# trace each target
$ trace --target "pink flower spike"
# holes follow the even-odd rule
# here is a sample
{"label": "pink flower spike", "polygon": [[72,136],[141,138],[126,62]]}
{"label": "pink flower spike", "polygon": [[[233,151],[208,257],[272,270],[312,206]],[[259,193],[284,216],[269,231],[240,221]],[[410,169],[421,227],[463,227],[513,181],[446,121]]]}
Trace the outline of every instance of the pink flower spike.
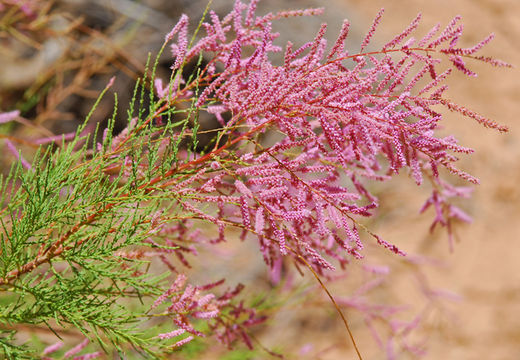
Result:
{"label": "pink flower spike", "polygon": [[116,77],[114,76],[112,76],[106,86],[105,89],[108,89],[112,87],[115,81]]}
{"label": "pink flower spike", "polygon": [[176,34],[184,27],[188,25],[189,19],[187,15],[183,14],[177,23],[171,31],[165,37],[165,42],[171,41]]}
{"label": "pink flower spike", "polygon": [[157,94],[159,98],[163,98],[168,94],[167,91],[169,89],[165,89],[163,86],[163,84],[162,79],[158,78],[156,78],[154,82],[154,84]]}
{"label": "pink flower spike", "polygon": [[257,233],[259,235],[263,235],[265,221],[263,207],[259,206],[256,212],[255,221],[255,233]]}
{"label": "pink flower spike", "polygon": [[378,236],[376,234],[375,238],[376,237],[377,242],[385,248],[397,254],[402,256],[406,256],[406,254],[394,245],[389,243]]}
{"label": "pink flower spike", "polygon": [[159,334],[158,337],[163,340],[179,336],[186,332],[186,330],[184,329],[179,329],[172,331],[173,332]]}
{"label": "pink flower spike", "polygon": [[193,317],[200,319],[210,319],[214,318],[218,316],[219,312],[218,310],[212,310],[214,311],[200,312],[195,312],[191,315],[193,315]]}
{"label": "pink flower spike", "polygon": [[12,154],[16,157],[16,159],[20,161],[23,167],[25,167],[27,169],[31,169],[31,164],[22,156],[20,152],[15,146],[9,139],[5,139],[5,144],[6,142],[7,147]]}
{"label": "pink flower spike", "polygon": [[348,20],[344,20],[340,33],[337,39],[328,56],[327,55],[327,60],[331,60],[332,59],[337,55],[342,53],[344,49],[344,42],[348,35],[350,26],[350,22]]}
{"label": "pink flower spike", "polygon": [[375,18],[370,28],[361,45],[360,51],[361,50],[362,52],[369,43],[376,30],[376,29],[380,22],[383,14],[384,12],[384,8],[382,8],[378,13]]}
{"label": "pink flower spike", "polygon": [[0,113],[0,124],[9,122],[15,119],[19,116],[20,116],[20,112],[19,110],[15,110],[13,111],[4,113]]}
{"label": "pink flower spike", "polygon": [[[389,42],[383,47],[383,50],[390,49],[388,48],[393,48],[400,43],[404,39],[412,33],[418,26],[421,19],[422,15],[419,13],[416,17],[404,31]],[[404,46],[402,47],[406,47],[408,46]]]}
{"label": "pink flower spike", "polygon": [[279,229],[276,225],[273,224],[272,226],[275,226],[274,234],[279,246],[280,252],[283,256],[287,255],[287,251],[285,235],[283,229]]}
{"label": "pink flower spike", "polygon": [[173,345],[174,349],[176,347],[180,347],[193,340],[194,338],[195,337],[191,335],[186,338],[177,342],[174,344]]}
{"label": "pink flower spike", "polygon": [[249,198],[253,198],[253,195],[250,189],[246,187],[244,183],[242,181],[238,180],[235,181],[235,186],[238,192],[243,195]]}
{"label": "pink flower spike", "polygon": [[59,341],[49,346],[44,349],[42,354],[45,355],[50,354],[57,351],[58,350],[63,347],[64,343],[61,341]]}
{"label": "pink flower spike", "polygon": [[169,289],[160,296],[155,301],[152,305],[150,309],[151,310],[152,310],[158,306],[163,302],[170,296],[177,291],[179,291],[185,284],[187,279],[185,274],[179,274],[174,282]]}
{"label": "pink flower spike", "polygon": [[86,339],[70,350],[65,353],[64,356],[65,359],[69,358],[74,355],[78,353],[82,350],[88,345],[89,341],[89,339]]}
{"label": "pink flower spike", "polygon": [[75,137],[76,133],[75,132],[71,132],[69,133],[46,137],[37,139],[34,143],[39,145],[42,144],[46,144],[48,143],[62,141],[62,140],[69,141],[73,139]]}
{"label": "pink flower spike", "polygon": [[250,27],[254,22],[254,17],[259,0],[251,0],[247,10],[245,22],[245,26],[248,27]]}

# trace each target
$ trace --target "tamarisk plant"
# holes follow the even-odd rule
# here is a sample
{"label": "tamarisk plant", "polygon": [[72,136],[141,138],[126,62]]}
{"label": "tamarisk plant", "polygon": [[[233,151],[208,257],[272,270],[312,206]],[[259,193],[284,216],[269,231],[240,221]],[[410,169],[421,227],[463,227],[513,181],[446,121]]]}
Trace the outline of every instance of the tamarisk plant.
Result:
{"label": "tamarisk plant", "polygon": [[[116,111],[101,135],[85,133],[88,117],[70,142],[63,139],[61,146],[41,148],[30,163],[15,162],[8,176],[1,178],[0,287],[0,347],[7,358],[51,357],[63,345],[61,341],[42,350],[23,342],[19,335],[31,330],[48,329],[60,338],[75,330],[87,339],[64,355],[66,359],[76,354],[92,339],[100,352],[85,354],[83,358],[102,356],[102,351],[137,352],[156,358],[195,339],[212,334],[229,347],[240,339],[252,348],[249,328],[265,320],[256,308],[247,308],[239,298],[242,285],[226,288],[222,281],[201,285],[189,284],[184,271],[199,249],[234,240],[227,228],[240,228],[242,240],[255,241],[268,268],[278,266],[283,259],[292,259],[295,265],[308,267],[318,279],[330,276],[332,270],[354,266],[364,255],[364,242],[371,241],[403,257],[406,253],[365,227],[360,219],[373,216],[379,199],[366,188],[371,182],[388,180],[400,172],[407,172],[416,184],[431,183],[433,192],[424,207],[435,207],[435,222],[451,231],[453,220],[468,221],[468,216],[449,202],[450,197],[468,195],[441,177],[442,169],[474,184],[479,180],[454,166],[460,155],[474,151],[458,144],[453,136],[441,137],[435,132],[444,117],[434,107],[440,105],[502,133],[508,129],[446,98],[445,79],[455,70],[474,76],[464,62],[475,59],[498,67],[510,65],[475,53],[492,39],[491,35],[469,49],[456,46],[463,32],[458,16],[441,31],[439,24],[421,38],[411,37],[420,22],[420,15],[402,32],[377,51],[366,51],[384,12],[380,11],[358,50],[350,52],[344,47],[350,24],[345,20],[336,41],[329,48],[325,39],[326,25],[322,25],[315,38],[296,50],[289,41],[284,50],[274,43],[278,35],[272,31],[272,22],[281,18],[320,15],[321,8],[256,16],[257,0],[245,4],[237,0],[231,12],[221,19],[211,11],[207,22],[201,20],[196,32],[205,31],[204,36],[188,38],[188,17],[183,15],[169,34],[147,77],[137,83],[128,112],[128,127],[113,136]],[[157,61],[168,45],[172,53],[172,72],[168,83],[154,76]],[[212,141],[202,145],[199,116],[204,112],[214,115],[221,126],[205,132],[212,134]],[[183,71],[187,63],[196,63],[195,72],[187,78]],[[284,51],[282,64],[272,62],[269,55]],[[1,123],[16,119],[18,112],[0,115]],[[216,227],[216,233],[202,230],[209,225]],[[103,139],[92,147],[92,139]]]}

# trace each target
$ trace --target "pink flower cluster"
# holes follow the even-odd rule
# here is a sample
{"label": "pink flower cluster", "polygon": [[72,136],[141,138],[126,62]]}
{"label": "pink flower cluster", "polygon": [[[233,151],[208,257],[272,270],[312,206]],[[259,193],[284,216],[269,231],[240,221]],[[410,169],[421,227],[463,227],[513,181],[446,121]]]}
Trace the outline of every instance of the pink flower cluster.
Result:
{"label": "pink flower cluster", "polygon": [[[190,99],[198,111],[204,111],[216,118],[221,127],[215,130],[214,146],[202,154],[179,149],[177,162],[173,168],[137,187],[147,194],[157,191],[167,191],[173,204],[148,220],[152,225],[145,242],[152,247],[122,250],[114,254],[124,268],[127,261],[145,258],[158,258],[177,276],[171,287],[155,300],[149,311],[164,310],[151,316],[171,317],[175,330],[157,335],[160,340],[175,341],[172,346],[177,347],[205,335],[196,328],[195,321],[205,320],[221,342],[229,346],[239,338],[252,348],[246,329],[265,320],[253,310],[233,301],[242,289],[242,284],[219,295],[206,293],[224,281],[202,286],[189,285],[182,271],[172,262],[173,254],[182,266],[191,267],[186,254],[197,255],[197,245],[227,241],[229,227],[240,228],[242,241],[251,234],[257,239],[260,252],[266,264],[277,274],[284,258],[292,258],[297,265],[309,265],[317,275],[330,276],[330,271],[363,257],[367,240],[359,232],[366,231],[373,242],[399,255],[406,255],[401,249],[368,230],[361,222],[361,217],[372,217],[380,202],[370,190],[370,182],[388,180],[400,172],[406,172],[417,186],[429,182],[433,190],[421,212],[432,206],[435,214],[432,226],[441,225],[451,234],[454,220],[470,222],[469,216],[449,202],[452,197],[469,197],[468,188],[453,186],[441,177],[441,168],[473,184],[479,180],[455,166],[460,154],[471,154],[473,150],[460,145],[453,136],[440,137],[437,132],[443,117],[434,107],[442,106],[498,131],[508,131],[505,127],[447,99],[445,79],[455,70],[474,77],[466,60],[484,61],[494,66],[509,66],[501,61],[474,54],[492,39],[492,34],[471,48],[457,47],[463,29],[458,16],[443,29],[438,25],[421,38],[412,37],[420,22],[420,14],[400,33],[376,51],[367,50],[384,12],[378,14],[356,53],[344,48],[350,25],[346,20],[335,42],[329,46],[325,38],[327,25],[323,24],[313,40],[298,48],[289,42],[284,49],[275,43],[279,34],[272,31],[272,21],[285,17],[318,15],[322,9],[283,12],[261,16],[255,14],[258,0],[245,4],[237,0],[231,12],[222,18],[212,11],[201,27],[206,33],[191,45],[188,36],[189,18],[184,14],[164,40],[170,44],[173,58],[171,83],[164,87],[162,79],[155,79],[155,88],[161,109],[139,126],[136,118],[114,139],[107,129],[97,150],[108,152],[113,163],[102,171],[121,182],[132,170],[142,179],[158,164],[127,157],[119,160],[119,152],[135,133],[149,124],[164,125],[162,110]],[[364,301],[363,294],[379,284],[378,280],[368,283],[353,296],[338,302],[365,312],[368,326],[373,318],[391,318],[398,309],[393,307],[375,307]],[[183,67],[202,57],[209,61],[191,80],[182,78]],[[404,323],[391,320],[392,332],[407,334],[419,321]],[[216,237],[195,227],[200,220],[214,225],[218,231]],[[18,112],[0,114],[0,124],[19,117]],[[158,152],[166,151],[174,139],[163,139]],[[87,343],[83,343],[66,353],[67,358],[79,352]],[[282,53],[284,58],[280,65],[273,61],[272,53]],[[58,343],[47,348],[42,355],[54,352],[62,346]],[[20,156],[13,144],[7,140],[7,146],[15,156]],[[89,217],[88,225],[96,219],[97,212]],[[98,357],[94,352],[81,358]]]}
{"label": "pink flower cluster", "polygon": [[[380,202],[367,186],[372,181],[385,181],[405,170],[418,186],[428,181],[434,190],[421,211],[431,206],[436,210],[432,230],[437,224],[447,228],[451,240],[453,220],[470,221],[470,217],[449,202],[451,196],[468,197],[468,191],[451,185],[439,176],[441,168],[474,184],[479,180],[454,166],[461,154],[471,154],[473,150],[460,145],[453,136],[440,137],[436,131],[444,116],[433,108],[441,106],[474,120],[486,127],[503,132],[508,129],[446,98],[446,80],[455,69],[469,76],[476,75],[466,65],[467,60],[483,61],[495,66],[510,66],[504,62],[474,54],[492,39],[492,34],[471,48],[456,47],[464,29],[457,16],[443,30],[438,24],[422,37],[412,37],[421,19],[420,14],[400,33],[376,51],[366,51],[384,12],[378,14],[362,42],[359,52],[349,52],[344,46],[351,25],[345,20],[336,41],[329,47],[325,38],[327,25],[323,24],[313,40],[296,49],[290,41],[283,49],[275,43],[279,34],[272,31],[272,21],[283,17],[318,15],[322,9],[314,9],[255,16],[257,0],[245,4],[237,0],[232,11],[222,18],[210,11],[209,21],[201,24],[206,33],[188,48],[188,18],[184,15],[166,38],[167,42],[177,39],[171,46],[174,62],[172,66],[174,82],[167,92],[160,79],[156,81],[158,96],[168,103],[195,96],[196,107],[216,117],[220,125],[214,148],[203,154],[186,157],[180,168],[191,172],[168,182],[172,193],[181,206],[186,217],[216,224],[219,234],[212,242],[226,241],[226,227],[242,228],[242,239],[254,234],[265,263],[273,269],[279,267],[282,257],[291,256],[298,263],[310,264],[318,274],[328,276],[338,263],[343,269],[351,260],[363,258],[364,244],[359,232],[362,228],[381,246],[397,254],[406,255],[399,248],[366,229],[360,222],[360,217],[372,217]],[[408,334],[417,325],[419,317],[408,324],[391,319],[398,309],[392,307],[374,308],[354,297],[344,303],[366,313],[367,325],[374,318],[387,318],[396,333]],[[201,56],[210,61],[189,84],[180,76],[184,64],[195,61]],[[187,324],[177,321],[179,329],[163,337],[177,336],[184,330],[198,336]],[[284,51],[283,63],[273,63],[271,54]],[[408,351],[420,353],[422,348],[407,344]],[[230,344],[229,327],[220,337]],[[195,82],[200,91],[199,96],[193,91]],[[211,311],[196,312],[214,315]],[[223,319],[215,314],[216,322]],[[387,344],[395,344],[393,337]]]}
{"label": "pink flower cluster", "polygon": [[[184,15],[165,40],[178,39],[171,45],[175,61],[172,68],[175,72],[185,63],[201,56],[211,59],[196,81],[203,87],[196,106],[217,116],[228,139],[198,160],[187,159],[186,167],[197,169],[197,175],[176,185],[175,192],[185,211],[197,218],[216,223],[223,241],[225,226],[236,226],[256,235],[266,263],[271,266],[282,256],[289,254],[306,259],[319,273],[334,268],[333,259],[343,268],[352,258],[362,258],[363,245],[359,233],[359,216],[372,216],[379,200],[366,188],[370,181],[386,181],[401,171],[407,171],[418,186],[428,179],[435,190],[427,204],[434,204],[437,212],[434,223],[449,227],[452,217],[466,221],[467,217],[446,202],[448,197],[439,194],[461,195],[439,177],[439,168],[443,168],[467,181],[478,183],[477,179],[454,166],[459,154],[468,154],[474,150],[459,145],[453,136],[439,137],[435,131],[444,117],[433,106],[445,106],[490,128],[506,131],[504,127],[443,97],[447,86],[443,83],[453,68],[473,76],[463,60],[476,59],[498,66],[508,66],[500,61],[473,55],[492,39],[492,35],[470,48],[456,47],[463,28],[457,16],[442,32],[438,25],[420,39],[411,36],[420,22],[420,15],[402,32],[377,51],[364,51],[374,34],[383,12],[379,13],[363,41],[360,53],[351,53],[343,46],[349,30],[349,22],[345,21],[338,37],[329,50],[325,39],[326,23],[322,26],[314,39],[295,50],[290,42],[286,46],[283,64],[274,64],[269,55],[283,50],[273,42],[280,35],[272,31],[271,20],[286,16],[320,14],[320,9],[274,15],[255,16],[256,0],[248,5],[236,0],[233,10],[222,19],[211,11],[210,21],[201,24],[207,33],[190,48],[186,49],[188,19]],[[375,234],[371,234],[378,244],[398,254],[404,253]],[[277,142],[269,147],[261,139],[260,134],[276,137]],[[440,74],[437,68],[444,59],[453,65]],[[177,81],[178,89],[173,99],[183,96],[190,84],[182,88]]]}
{"label": "pink flower cluster", "polygon": [[[170,303],[161,316],[172,316],[173,322],[177,329],[167,333],[158,334],[158,338],[164,340],[177,337],[186,333],[191,334],[177,341],[171,346],[178,347],[183,345],[197,337],[205,337],[203,333],[195,329],[191,323],[190,319],[201,319],[207,321],[211,330],[223,344],[230,346],[235,340],[240,339],[244,341],[248,347],[252,348],[252,343],[246,331],[247,328],[262,322],[266,319],[257,315],[254,310],[245,308],[241,302],[237,305],[231,302],[242,290],[243,286],[239,285],[233,289],[228,290],[218,297],[211,293],[203,293],[222,284],[224,280],[203,286],[193,286],[186,283],[187,278],[184,274],[179,274],[171,287],[158,298],[152,305],[150,310],[157,308],[168,299]],[[227,318],[221,314],[227,313]]]}

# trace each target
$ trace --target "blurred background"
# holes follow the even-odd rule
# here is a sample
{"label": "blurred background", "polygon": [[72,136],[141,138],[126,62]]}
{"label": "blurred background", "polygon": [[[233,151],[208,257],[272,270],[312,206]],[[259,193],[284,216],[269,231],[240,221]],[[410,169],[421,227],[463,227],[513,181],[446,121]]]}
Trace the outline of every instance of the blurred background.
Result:
{"label": "blurred background", "polygon": [[[433,214],[418,215],[418,210],[428,195],[428,189],[418,189],[406,175],[374,188],[381,201],[379,212],[366,226],[411,254],[412,261],[403,261],[377,249],[370,249],[370,261],[362,266],[390,266],[395,270],[371,296],[375,303],[406,304],[411,314],[422,314],[423,325],[417,335],[419,341],[427,340],[426,359],[520,359],[520,127],[517,120],[520,100],[520,2],[516,0],[385,0],[261,0],[256,13],[312,7],[326,7],[323,16],[279,21],[275,30],[280,32],[279,44],[284,45],[288,39],[298,44],[311,40],[322,22],[329,23],[328,36],[333,42],[345,17],[353,24],[346,46],[354,52],[383,3],[386,11],[372,45],[382,44],[404,29],[420,11],[424,17],[417,33],[424,34],[439,21],[443,27],[456,15],[462,15],[465,29],[460,46],[471,46],[493,32],[497,38],[480,53],[498,58],[517,66],[513,69],[498,69],[476,62],[468,64],[480,76],[470,79],[458,73],[451,77],[447,97],[511,128],[508,134],[498,134],[455,114],[445,113],[445,132],[454,134],[464,146],[473,147],[477,152],[462,159],[459,167],[482,180],[471,199],[459,205],[474,218],[473,224],[457,226],[455,250],[450,252],[446,233],[438,230],[431,235],[428,230]],[[65,0],[30,2],[34,13],[26,18],[7,12],[14,1],[0,0],[0,18],[6,30],[0,29],[0,112],[20,109],[27,124],[13,124],[1,131],[13,139],[34,139],[71,132],[86,116],[98,93],[115,73],[120,105],[128,103],[136,79],[143,73],[148,53],[155,54],[181,13],[187,13],[195,25],[206,6],[207,0]],[[314,296],[311,300],[288,301],[271,322],[269,330],[259,335],[263,344],[287,351],[296,358],[329,359],[353,358],[352,348],[339,318],[328,300]],[[217,260],[207,253],[203,266],[236,274],[236,282],[268,282],[265,268],[255,248],[242,244],[226,244]],[[359,346],[366,359],[385,358],[385,350],[379,349],[365,320],[356,313],[356,305],[348,301],[352,291],[368,280],[361,274],[349,269],[346,277],[330,283],[330,288],[344,303]],[[105,122],[113,110],[110,98],[97,109],[92,122]],[[233,5],[233,0],[214,0],[212,7],[219,15],[226,14]],[[0,159],[0,168],[4,173],[14,156],[4,150]],[[167,78],[171,59],[162,57],[158,75]],[[308,275],[302,296],[319,292]],[[116,132],[125,126],[125,111],[122,107]],[[29,141],[16,143],[24,151],[29,151],[35,145]],[[410,355],[396,355],[404,359]]]}

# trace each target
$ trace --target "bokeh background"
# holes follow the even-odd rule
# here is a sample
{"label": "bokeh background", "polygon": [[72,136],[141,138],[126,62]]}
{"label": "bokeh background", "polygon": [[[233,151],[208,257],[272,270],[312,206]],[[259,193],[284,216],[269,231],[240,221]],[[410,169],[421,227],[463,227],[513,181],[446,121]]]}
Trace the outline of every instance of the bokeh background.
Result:
{"label": "bokeh background", "polygon": [[[422,311],[425,300],[415,289],[422,286],[438,290],[439,301],[426,309],[425,324],[419,331],[420,337],[428,340],[427,359],[520,359],[520,131],[518,114],[520,99],[520,1],[516,0],[323,0],[261,0],[258,12],[325,6],[326,10],[321,17],[285,20],[276,29],[281,32],[280,45],[291,39],[297,44],[312,39],[321,22],[329,23],[328,37],[334,39],[344,18],[351,20],[352,28],[347,47],[355,51],[378,10],[384,5],[386,12],[373,43],[373,48],[396,35],[421,11],[424,17],[418,33],[424,33],[439,21],[444,26],[456,15],[462,15],[466,30],[460,44],[470,46],[494,31],[496,39],[481,52],[518,66],[512,69],[498,69],[476,62],[468,64],[480,75],[473,79],[457,73],[449,81],[448,98],[510,127],[510,133],[498,134],[455,114],[446,113],[445,132],[454,134],[463,145],[474,148],[477,152],[462,159],[460,167],[481,179],[472,198],[460,204],[474,219],[473,224],[457,226],[455,250],[450,252],[445,231],[427,232],[433,214],[418,215],[418,210],[428,195],[428,189],[418,189],[406,175],[375,188],[382,205],[377,218],[367,224],[371,229],[415,256],[423,263],[420,270],[376,249],[372,254],[377,265],[391,264],[396,270],[383,289],[374,295],[380,300],[406,304],[416,313]],[[10,110],[15,106],[25,105],[24,117],[39,127],[16,126],[10,134],[26,137],[65,133],[73,130],[89,111],[96,93],[113,74],[117,74],[116,90],[120,95],[120,103],[124,104],[135,79],[143,70],[147,53],[157,51],[164,37],[184,11],[197,20],[207,3],[203,0],[145,0],[138,2],[126,0],[57,0],[52,6],[70,14],[62,20],[53,20],[51,26],[65,34],[64,28],[80,18],[82,26],[74,36],[45,37],[43,33],[34,37],[39,46],[8,41],[5,33],[0,38],[0,110]],[[295,358],[322,359],[351,359],[355,355],[339,318],[325,299],[315,300],[287,302],[271,323],[270,329],[258,335],[267,346],[282,346]],[[206,254],[201,267],[224,274],[234,274],[236,281],[267,284],[266,271],[254,247],[244,244],[227,244],[216,257]],[[361,350],[367,360],[384,358],[384,351],[378,349],[361,317],[347,307],[347,312]],[[364,277],[354,271],[348,271],[348,277],[331,283],[330,288],[337,297],[347,296]],[[214,0],[212,8],[222,15],[232,7],[233,0]],[[111,103],[106,103],[96,112],[94,121],[104,122],[112,110]],[[46,93],[45,81],[56,77],[64,86]],[[4,168],[13,159],[4,150],[0,163]],[[319,293],[321,289],[307,285],[303,294]],[[167,73],[169,63],[167,59],[161,64],[159,75]]]}

